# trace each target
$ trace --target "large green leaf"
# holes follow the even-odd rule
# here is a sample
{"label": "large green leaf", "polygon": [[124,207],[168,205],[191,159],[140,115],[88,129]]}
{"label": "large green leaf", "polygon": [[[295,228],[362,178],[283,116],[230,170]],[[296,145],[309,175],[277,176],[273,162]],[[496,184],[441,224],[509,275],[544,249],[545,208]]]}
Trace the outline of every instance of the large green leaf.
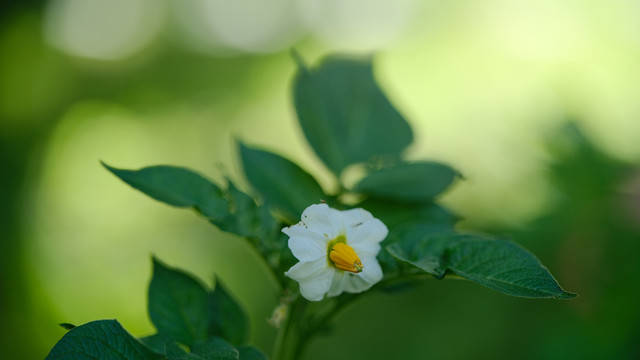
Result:
{"label": "large green leaf", "polygon": [[401,163],[395,166],[381,169],[370,173],[354,186],[353,190],[357,192],[369,194],[376,197],[408,202],[423,202],[432,200],[449,186],[459,174],[449,166],[440,163],[432,162],[416,162],[412,163]]}
{"label": "large green leaf", "polygon": [[254,346],[244,346],[239,348],[238,347],[240,358],[240,360],[267,360],[267,356]]}
{"label": "large green leaf", "polygon": [[196,342],[191,348],[191,353],[199,356],[205,360],[239,360],[239,351],[227,342],[222,339],[214,337],[204,341]]}
{"label": "large green leaf", "polygon": [[101,320],[88,323],[74,328],[67,332],[63,337],[52,349],[45,360],[89,360],[93,359],[108,360],[147,360],[162,359],[162,357],[154,353],[133,337],[115,320]]}
{"label": "large green leaf", "polygon": [[148,167],[137,170],[127,170],[114,168],[102,163],[106,168],[129,185],[155,199],[177,207],[192,207],[208,218],[221,219],[228,213],[228,205],[222,191],[219,187],[195,172],[184,168],[164,165]]}
{"label": "large green leaf", "polygon": [[575,294],[564,291],[545,267],[529,252],[513,242],[476,236],[456,234],[444,234],[421,237],[417,237],[415,233],[408,232],[404,235],[411,237],[398,240],[387,247],[387,251],[397,258],[439,278],[443,277],[447,273],[454,274],[492,289],[510,295],[529,298],[572,298]]}
{"label": "large green leaf", "polygon": [[374,79],[370,60],[357,60],[338,57],[329,57],[316,68],[308,69],[298,57],[299,70],[294,85],[294,101],[299,121],[305,136],[320,159],[337,175],[350,164],[374,161],[399,159],[401,152],[413,141],[413,135],[409,124],[393,106],[377,85]]}
{"label": "large green leaf", "polygon": [[155,199],[177,207],[191,207],[195,209],[222,230],[242,236],[257,239],[266,239],[272,236],[277,226],[276,222],[266,209],[258,206],[252,198],[240,190],[228,179],[228,190],[222,190],[215,184],[189,169],[169,166],[157,166],[149,167],[138,170],[126,170],[113,168],[103,163],[105,167],[121,179],[130,185]]}
{"label": "large green leaf", "polygon": [[219,278],[216,281],[216,286],[214,290],[209,296],[209,303],[210,319],[209,330],[211,334],[216,335],[224,339],[230,343],[236,346],[242,345],[246,342],[248,334],[248,319],[243,309],[229,293]]}
{"label": "large green leaf", "polygon": [[303,210],[312,204],[317,203],[326,198],[322,189],[313,177],[298,166],[287,159],[269,152],[251,148],[240,143],[240,151],[245,173],[251,185],[263,196],[267,203],[272,205],[282,212],[291,221],[298,219]]}
{"label": "large green leaf", "polygon": [[181,271],[167,267],[154,258],[153,263],[153,276],[149,288],[149,304],[148,309],[150,318],[160,334],[167,335],[176,341],[191,346],[195,341],[207,339],[209,320],[208,303],[208,293],[204,287],[191,276]]}

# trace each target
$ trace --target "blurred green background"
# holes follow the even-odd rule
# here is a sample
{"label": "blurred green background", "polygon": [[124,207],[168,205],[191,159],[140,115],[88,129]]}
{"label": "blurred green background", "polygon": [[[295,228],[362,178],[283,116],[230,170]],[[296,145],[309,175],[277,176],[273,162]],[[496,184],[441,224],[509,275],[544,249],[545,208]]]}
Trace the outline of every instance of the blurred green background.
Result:
{"label": "blurred green background", "polygon": [[623,0],[460,1],[304,0],[33,0],[0,4],[0,235],[0,350],[6,359],[41,359],[64,333],[58,322],[81,324],[95,319],[116,318],[135,336],[153,331],[146,314],[146,291],[151,269],[150,254],[193,273],[211,285],[212,273],[219,275],[251,314],[253,342],[269,353],[276,332],[266,322],[278,300],[275,288],[244,241],[221,232],[193,214],[156,203],[117,180],[99,165],[99,159],[123,169],[164,163],[189,167],[219,181],[225,173],[243,183],[233,143],[234,137],[290,157],[329,187],[331,180],[302,137],[291,102],[290,89],[295,67],[288,50],[294,47],[311,62],[333,52],[376,55],[374,64],[378,81],[411,124],[418,140],[408,151],[411,159],[434,159],[451,164],[467,177],[441,199],[464,219],[460,227],[508,236],[534,252],[567,290],[581,294],[571,301],[535,301],[508,297],[463,281],[428,281],[413,292],[367,296],[340,315],[334,329],[310,344],[308,359],[514,359],[640,359],[640,66],[640,2]]}

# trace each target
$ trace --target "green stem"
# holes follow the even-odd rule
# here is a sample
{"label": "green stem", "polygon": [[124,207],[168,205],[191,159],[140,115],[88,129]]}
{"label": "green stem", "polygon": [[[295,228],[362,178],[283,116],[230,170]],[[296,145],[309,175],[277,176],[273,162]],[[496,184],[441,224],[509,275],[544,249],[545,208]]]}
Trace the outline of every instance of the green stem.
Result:
{"label": "green stem", "polygon": [[294,360],[298,359],[304,345],[301,341],[300,335],[301,335],[300,327],[303,313],[305,307],[304,300],[298,298],[290,304],[287,316],[280,329],[274,348],[272,356],[272,360]]}

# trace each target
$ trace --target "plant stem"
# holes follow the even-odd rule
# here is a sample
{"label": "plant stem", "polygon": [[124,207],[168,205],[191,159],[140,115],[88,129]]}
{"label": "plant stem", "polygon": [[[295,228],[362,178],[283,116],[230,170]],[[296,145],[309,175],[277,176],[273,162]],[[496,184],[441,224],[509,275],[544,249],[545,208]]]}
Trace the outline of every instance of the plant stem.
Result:
{"label": "plant stem", "polygon": [[286,319],[283,323],[277,338],[273,351],[272,360],[294,360],[298,359],[304,345],[301,341],[300,335],[301,335],[300,327],[303,313],[305,307],[303,301],[299,298],[291,303]]}

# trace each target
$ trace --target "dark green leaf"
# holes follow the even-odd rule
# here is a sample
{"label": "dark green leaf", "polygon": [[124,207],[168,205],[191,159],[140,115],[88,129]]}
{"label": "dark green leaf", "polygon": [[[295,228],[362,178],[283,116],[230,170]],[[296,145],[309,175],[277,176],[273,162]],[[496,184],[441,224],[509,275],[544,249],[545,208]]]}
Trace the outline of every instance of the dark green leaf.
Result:
{"label": "dark green leaf", "polygon": [[375,197],[408,202],[423,202],[432,200],[447,188],[459,174],[454,170],[448,166],[440,163],[430,162],[417,162],[413,163],[401,163],[393,167],[385,168],[371,172],[358,183],[355,186],[353,190],[357,192],[369,194]]}
{"label": "dark green leaf", "polygon": [[570,298],[576,296],[563,290],[544,266],[528,251],[511,241],[480,238],[472,238],[462,240],[448,249],[449,256],[448,266],[454,273],[467,279],[503,293],[518,296],[533,298]]}
{"label": "dark green leaf", "polygon": [[264,198],[266,202],[284,213],[287,218],[292,221],[298,219],[303,210],[312,204],[318,203],[326,197],[322,189],[312,176],[287,159],[269,152],[255,149],[240,144],[241,156],[245,173],[249,182]]}
{"label": "dark green leaf", "polygon": [[154,258],[153,263],[153,276],[149,288],[149,315],[151,320],[160,334],[166,335],[178,342],[189,345],[198,340],[207,339],[208,319],[208,294],[204,287],[192,277],[184,272],[167,267]]}
{"label": "dark green leaf", "polygon": [[308,69],[298,57],[299,69],[294,85],[294,103],[302,129],[307,139],[318,156],[338,176],[346,166],[353,164],[388,159],[392,161],[398,159],[402,151],[411,143],[413,136],[411,129],[406,121],[390,102],[377,85],[374,79],[370,60],[358,60],[335,57],[329,57],[318,68]]}
{"label": "dark green leaf", "polygon": [[267,236],[272,232],[275,227],[275,220],[272,216],[262,217],[262,210],[249,195],[241,191],[234,185],[232,181],[228,180],[228,190],[224,193],[229,205],[228,213],[225,217],[218,219],[210,219],[210,221],[222,230],[242,236],[252,238],[261,238]]}
{"label": "dark green leaf", "polygon": [[165,345],[165,349],[164,354],[168,360],[203,360],[205,359],[195,354],[191,354],[177,344],[172,342]]}
{"label": "dark green leaf", "polygon": [[239,351],[225,341],[216,337],[214,337],[206,341],[195,342],[191,349],[192,354],[195,354],[205,360],[239,360]]}
{"label": "dark green leaf", "polygon": [[60,323],[59,326],[60,326],[67,330],[70,330],[76,327],[75,325],[68,323]]}
{"label": "dark green leaf", "polygon": [[253,346],[244,346],[239,348],[238,348],[240,356],[239,359],[242,360],[267,360],[267,358],[265,354],[260,351],[260,350]]}
{"label": "dark green leaf", "polygon": [[165,334],[160,334],[156,333],[156,334],[140,338],[139,339],[142,343],[150,349],[159,354],[164,354],[166,349],[167,345],[175,342],[169,335]]}
{"label": "dark green leaf", "polygon": [[124,329],[116,320],[101,320],[88,323],[74,328],[67,332],[63,337],[53,348],[45,360],[53,360],[57,359],[66,360],[89,360],[93,359],[108,360],[145,360],[160,359],[161,357],[155,354],[134,338],[128,333]]}
{"label": "dark green leaf", "polygon": [[219,187],[195,172],[184,168],[169,166],[154,166],[136,170],[126,170],[113,168],[103,163],[105,167],[129,185],[155,199],[177,207],[192,207],[208,218],[220,219],[227,215],[228,205]]}
{"label": "dark green leaf", "polygon": [[225,287],[220,279],[217,279],[214,291],[210,293],[209,297],[210,311],[211,314],[209,328],[210,334],[219,336],[232,344],[237,346],[245,343],[248,333],[248,321],[245,313],[241,306],[234,300]]}
{"label": "dark green leaf", "polygon": [[404,227],[417,224],[431,225],[435,231],[441,232],[452,229],[455,223],[458,219],[457,216],[441,206],[432,202],[422,203],[419,204],[386,200],[387,201],[369,198],[356,206],[371,212],[373,216],[381,220],[389,229],[393,230],[400,226]]}
{"label": "dark green leaf", "polygon": [[387,251],[396,258],[422,270],[430,274],[439,279],[444,277],[447,269],[446,262],[446,249],[458,240],[450,234],[443,235],[423,236],[418,233],[420,227],[413,227],[396,236],[402,241],[395,241],[386,247]]}
{"label": "dark green leaf", "polygon": [[520,246],[510,241],[492,239],[476,236],[453,234],[442,234],[418,238],[408,238],[403,241],[397,241],[387,247],[388,251],[397,258],[439,278],[443,277],[447,273],[451,273],[503,293],[510,295],[531,298],[570,298],[576,295],[564,291],[553,277],[537,258]]}

